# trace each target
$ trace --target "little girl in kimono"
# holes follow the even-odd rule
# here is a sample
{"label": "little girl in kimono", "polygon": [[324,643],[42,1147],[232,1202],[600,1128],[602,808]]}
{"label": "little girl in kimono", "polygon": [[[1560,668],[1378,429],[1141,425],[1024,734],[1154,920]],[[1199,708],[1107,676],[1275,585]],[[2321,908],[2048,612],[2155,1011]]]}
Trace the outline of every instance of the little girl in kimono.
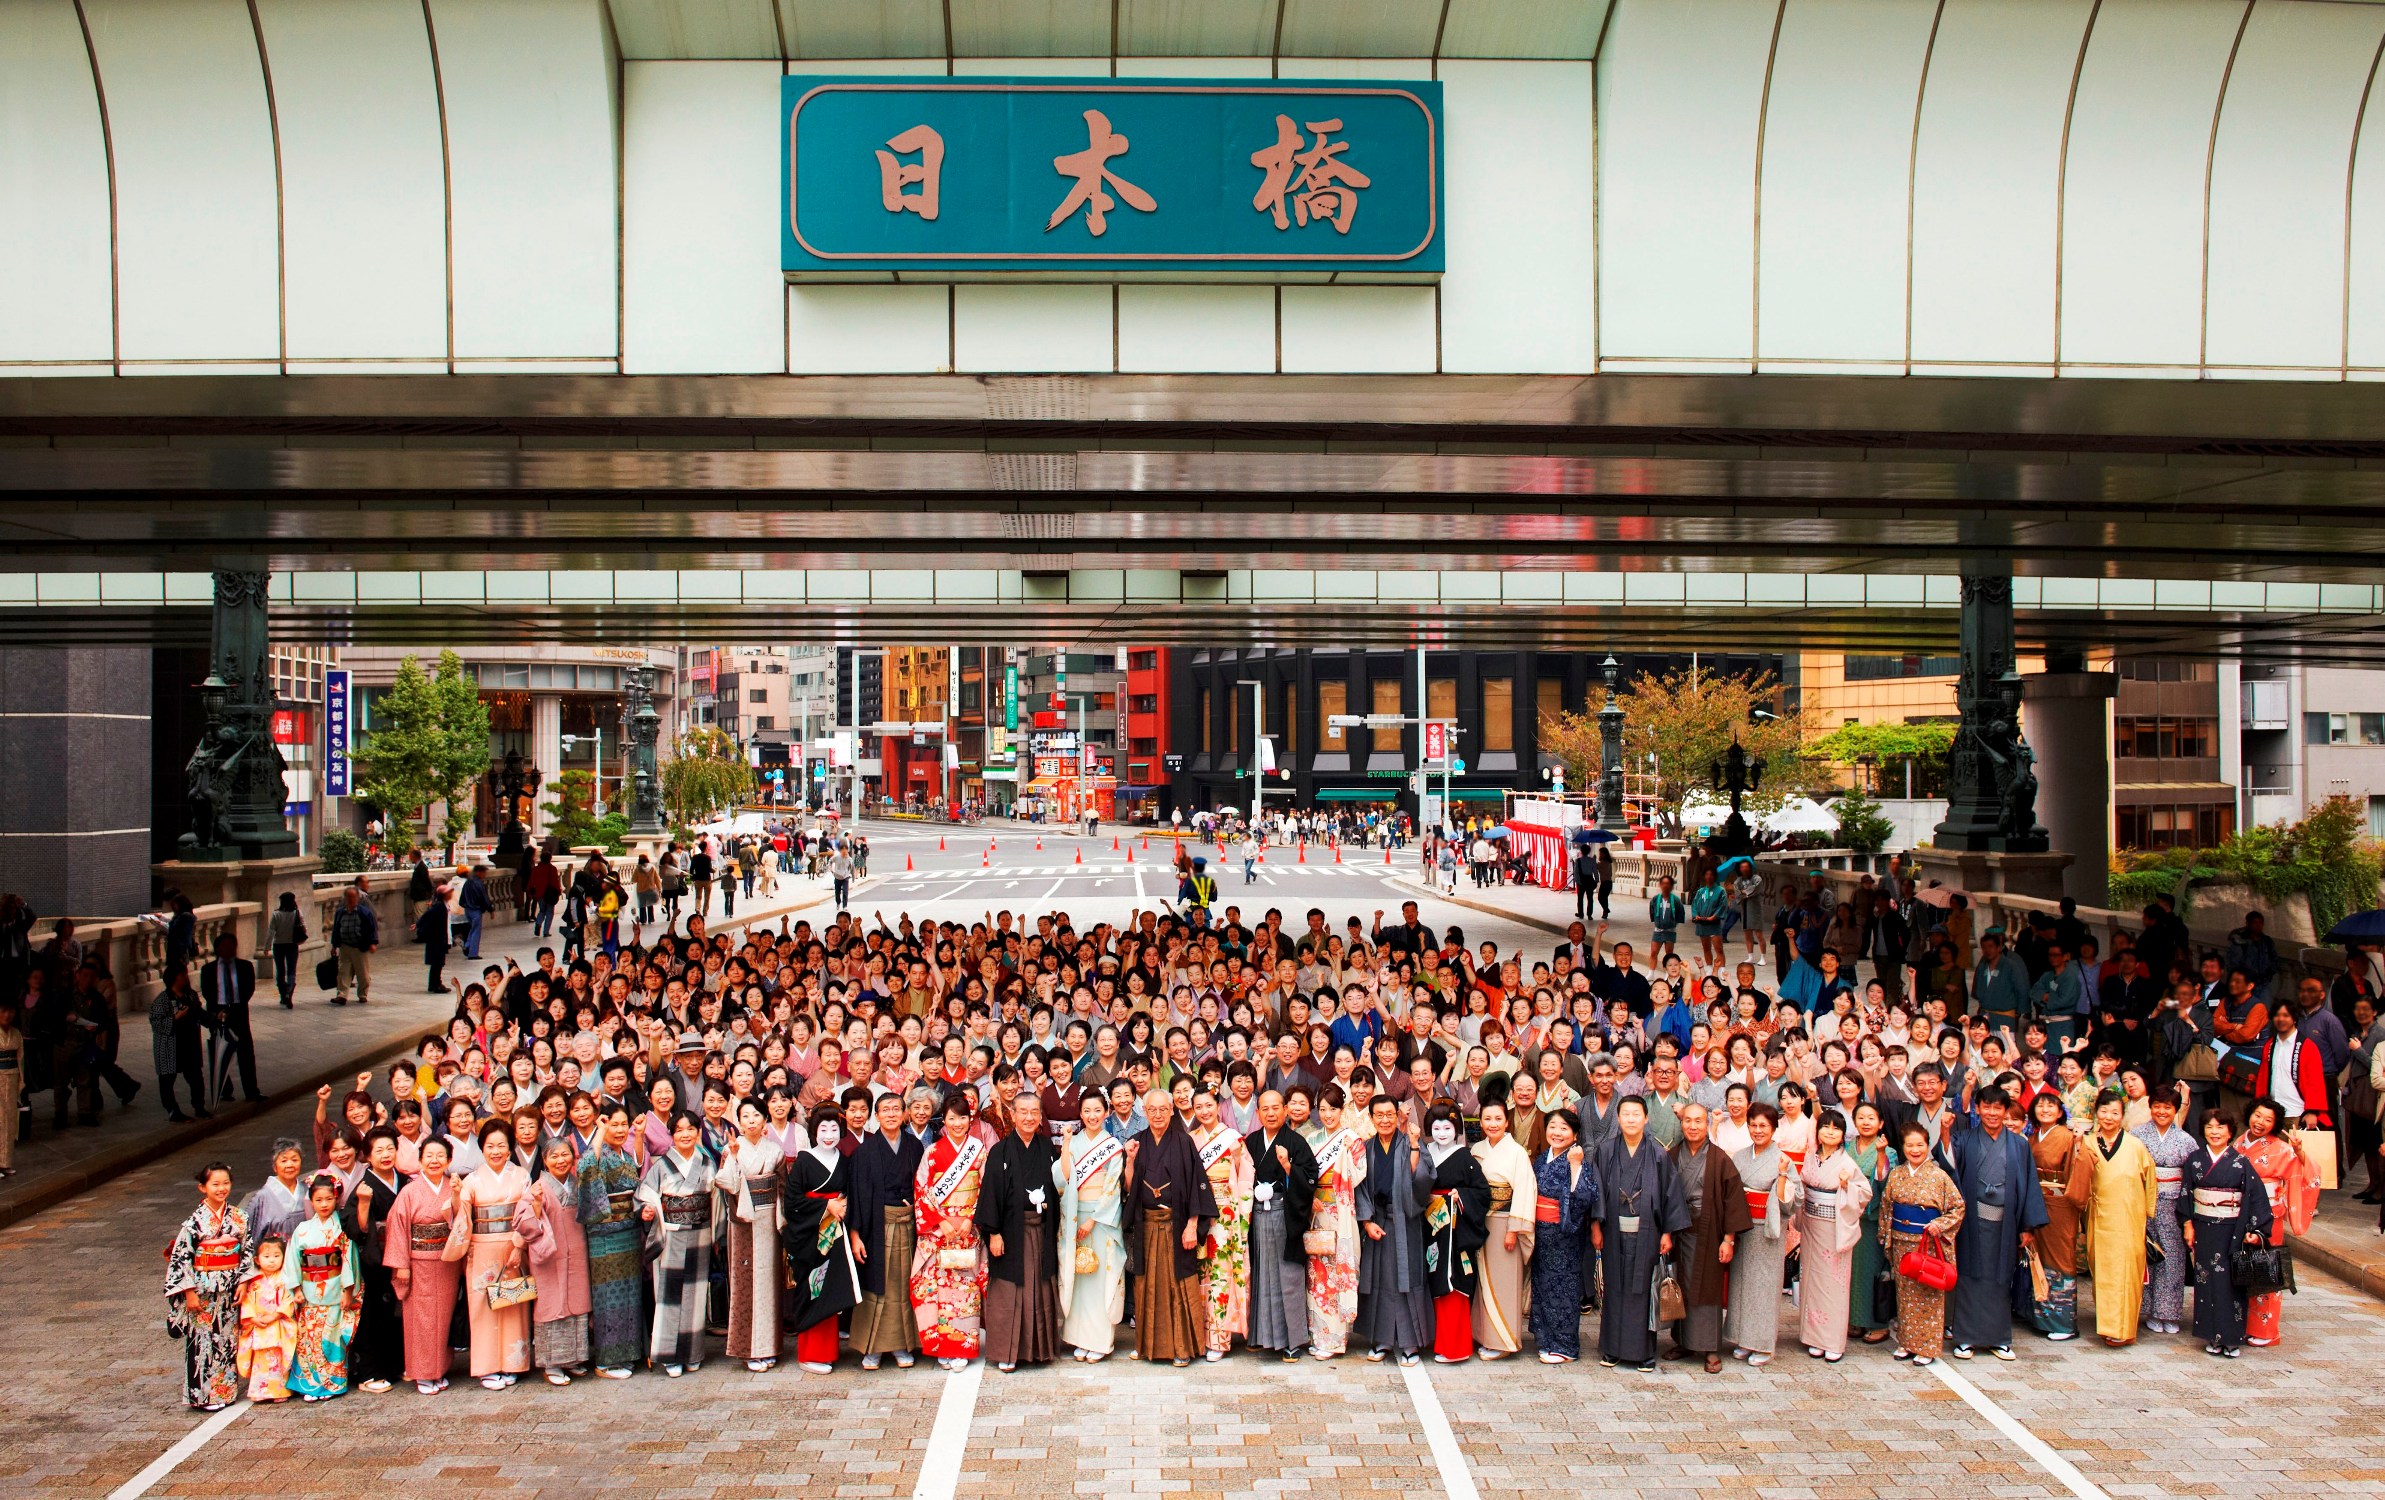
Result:
{"label": "little girl in kimono", "polygon": [[284,1401],[290,1396],[287,1381],[297,1346],[297,1328],[292,1293],[281,1278],[286,1246],[278,1235],[260,1240],[240,1296],[237,1372],[248,1381],[248,1400],[260,1403]]}

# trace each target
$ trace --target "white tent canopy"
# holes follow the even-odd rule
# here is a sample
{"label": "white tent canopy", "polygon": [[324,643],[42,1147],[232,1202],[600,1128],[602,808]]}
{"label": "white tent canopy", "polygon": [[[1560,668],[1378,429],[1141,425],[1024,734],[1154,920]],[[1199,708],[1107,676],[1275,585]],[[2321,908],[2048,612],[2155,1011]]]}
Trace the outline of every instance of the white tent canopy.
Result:
{"label": "white tent canopy", "polygon": [[1761,818],[1761,825],[1770,832],[1780,834],[1833,833],[1840,827],[1838,816],[1804,795],[1788,798],[1779,808]]}
{"label": "white tent canopy", "polygon": [[1679,818],[1684,827],[1721,826],[1732,815],[1729,805],[1698,795],[1686,801],[1680,809]]}

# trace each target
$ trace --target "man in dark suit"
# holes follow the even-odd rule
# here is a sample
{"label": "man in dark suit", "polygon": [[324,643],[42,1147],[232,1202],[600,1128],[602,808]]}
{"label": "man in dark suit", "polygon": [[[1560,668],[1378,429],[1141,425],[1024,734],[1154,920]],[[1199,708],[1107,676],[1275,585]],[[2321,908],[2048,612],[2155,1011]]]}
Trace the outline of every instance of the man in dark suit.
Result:
{"label": "man in dark suit", "polygon": [[224,1074],[210,1080],[220,1098],[228,1082],[229,1063],[237,1062],[245,1099],[261,1103],[250,1022],[250,1006],[257,984],[255,964],[237,956],[237,938],[227,931],[215,938],[215,958],[201,969],[198,988],[217,1037],[231,1050]]}

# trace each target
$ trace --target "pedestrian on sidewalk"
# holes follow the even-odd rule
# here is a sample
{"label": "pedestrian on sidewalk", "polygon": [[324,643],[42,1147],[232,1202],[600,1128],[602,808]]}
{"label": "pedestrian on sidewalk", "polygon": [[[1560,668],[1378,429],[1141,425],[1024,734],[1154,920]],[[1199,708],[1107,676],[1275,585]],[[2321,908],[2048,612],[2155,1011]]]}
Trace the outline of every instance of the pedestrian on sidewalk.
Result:
{"label": "pedestrian on sidewalk", "polygon": [[444,993],[443,967],[451,943],[451,919],[444,885],[433,886],[431,894],[416,921],[415,934],[422,947],[427,976],[426,993]]}
{"label": "pedestrian on sidewalk", "polygon": [[833,881],[834,903],[841,911],[849,903],[851,884],[855,871],[855,863],[851,855],[840,847],[832,854],[827,862],[827,871]]}
{"label": "pedestrian on sidewalk", "polygon": [[280,894],[278,906],[269,921],[269,943],[280,1006],[285,1009],[294,1008],[294,996],[298,978],[298,954],[309,933],[293,892],[285,891]]}
{"label": "pedestrian on sidewalk", "polygon": [[534,936],[551,937],[556,909],[562,893],[562,879],[550,851],[543,851],[528,873],[525,883],[527,897],[530,902]]}
{"label": "pedestrian on sidewalk", "polygon": [[168,1121],[179,1123],[191,1118],[180,1109],[174,1090],[177,1077],[188,1084],[195,1115],[210,1119],[203,1073],[203,1007],[187,968],[175,967],[149,1008],[153,1063]]}
{"label": "pedestrian on sidewalk", "polygon": [[486,918],[494,909],[483,874],[488,867],[481,865],[470,868],[465,875],[459,896],[459,905],[466,918],[467,926],[463,945],[465,958],[478,961],[482,934]]}
{"label": "pedestrian on sidewalk", "polygon": [[345,1006],[352,985],[359,1005],[369,1001],[370,969],[369,954],[378,948],[378,915],[353,885],[342,892],[341,903],[332,917],[330,938],[334,950],[336,985],[332,1005]]}
{"label": "pedestrian on sidewalk", "polygon": [[257,983],[254,964],[237,956],[237,937],[226,931],[215,938],[213,959],[200,974],[198,988],[206,1009],[206,1022],[214,1034],[210,1047],[216,1059],[207,1076],[216,1100],[228,1098],[232,1069],[237,1066],[245,1100],[261,1103],[250,1017],[250,1006]]}

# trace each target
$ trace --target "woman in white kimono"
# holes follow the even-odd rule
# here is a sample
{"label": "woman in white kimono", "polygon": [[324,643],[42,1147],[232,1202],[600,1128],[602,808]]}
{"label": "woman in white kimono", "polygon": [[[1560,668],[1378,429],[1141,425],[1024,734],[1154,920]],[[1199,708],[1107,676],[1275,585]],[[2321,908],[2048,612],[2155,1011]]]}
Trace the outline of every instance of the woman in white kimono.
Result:
{"label": "woman in white kimono", "polygon": [[1079,1126],[1063,1142],[1055,1171],[1060,1203],[1058,1268],[1063,1341],[1071,1345],[1076,1359],[1098,1363],[1114,1351],[1116,1326],[1124,1316],[1126,1249],[1123,1233],[1124,1184],[1127,1156],[1123,1142],[1103,1128],[1108,1109],[1101,1093],[1088,1091],[1080,1102]]}
{"label": "woman in white kimono", "polygon": [[729,1298],[727,1356],[745,1361],[749,1371],[760,1373],[774,1367],[780,1350],[779,1316],[784,1268],[779,1232],[779,1177],[784,1157],[769,1135],[769,1110],[750,1095],[737,1105],[738,1136],[724,1151],[713,1182],[726,1210]]}
{"label": "woman in white kimono", "polygon": [[1744,1358],[1754,1367],[1770,1363],[1776,1347],[1785,1262],[1794,1228],[1793,1214],[1799,1199],[1798,1177],[1773,1139],[1779,1115],[1776,1106],[1757,1102],[1748,1108],[1746,1126],[1751,1144],[1730,1154],[1741,1177],[1753,1226],[1737,1236],[1723,1334],[1735,1358]]}
{"label": "woman in white kimono", "polygon": [[1480,1122],[1484,1138],[1472,1148],[1491,1193],[1487,1239],[1480,1254],[1481,1270],[1473,1307],[1473,1331],[1479,1357],[1490,1361],[1518,1353],[1526,1326],[1526,1273],[1536,1234],[1538,1191],[1536,1173],[1528,1153],[1511,1135],[1506,1104],[1490,1100],[1481,1106]]}
{"label": "woman in white kimono", "polygon": [[1835,1109],[1825,1109],[1814,1120],[1814,1146],[1801,1171],[1804,1202],[1799,1303],[1802,1339],[1809,1355],[1834,1363],[1844,1358],[1852,1294],[1870,1298],[1871,1287],[1852,1287],[1856,1248],[1869,1234],[1867,1212],[1872,1195],[1871,1179],[1845,1150],[1845,1122]]}

